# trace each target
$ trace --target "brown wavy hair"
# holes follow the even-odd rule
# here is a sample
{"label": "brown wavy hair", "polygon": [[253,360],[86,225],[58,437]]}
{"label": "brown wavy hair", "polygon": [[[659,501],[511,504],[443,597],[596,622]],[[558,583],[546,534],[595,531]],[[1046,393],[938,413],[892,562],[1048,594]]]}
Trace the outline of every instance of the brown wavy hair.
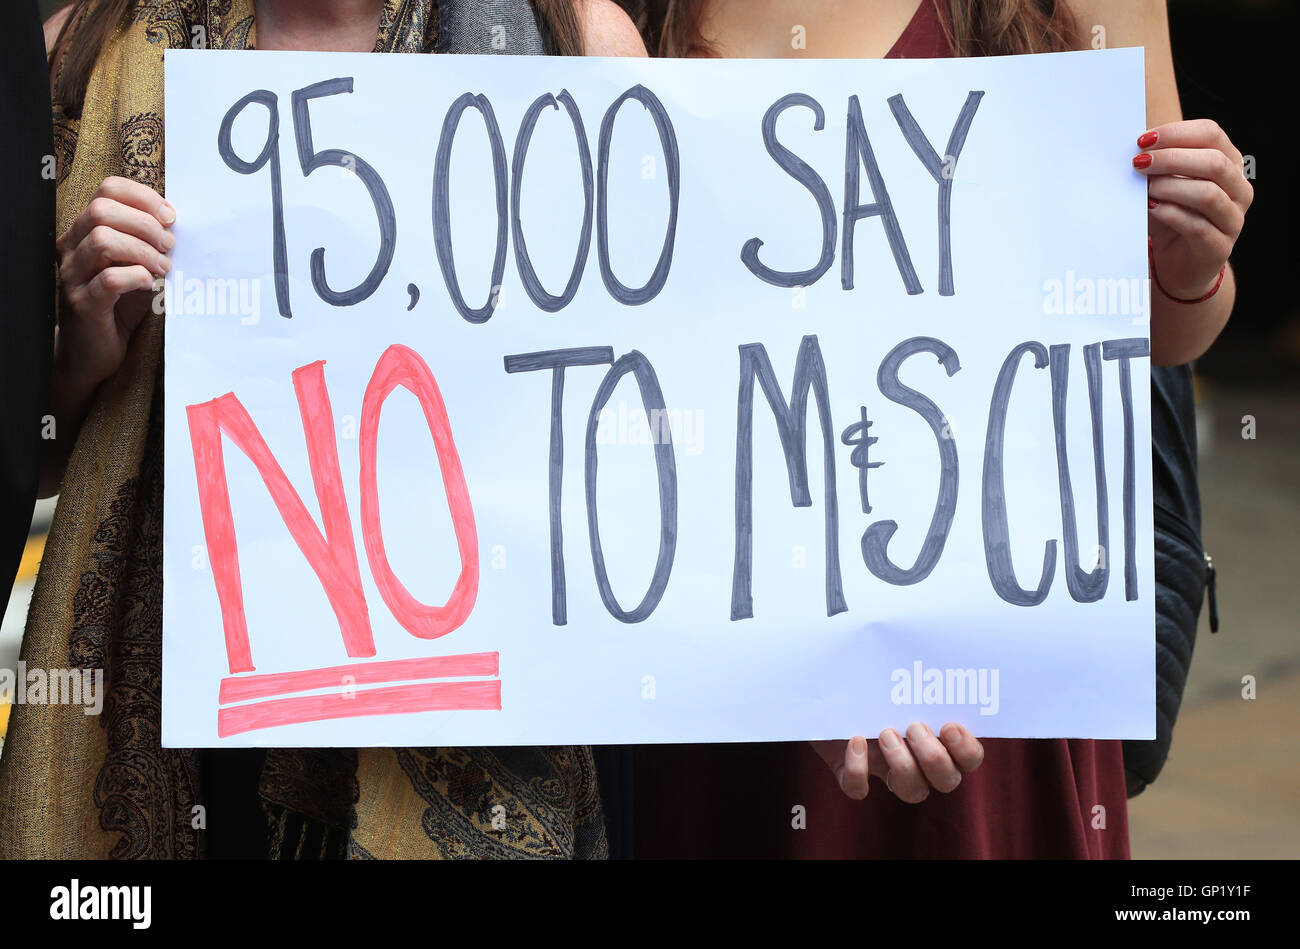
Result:
{"label": "brown wavy hair", "polygon": [[[1078,28],[1066,3],[1061,0],[920,0],[935,6],[954,56],[984,56],[1061,51],[1077,48]],[[676,57],[709,51],[700,29],[703,0],[618,0],[641,31],[648,50],[657,56]]]}
{"label": "brown wavy hair", "polygon": [[[73,0],[70,11],[51,50],[50,62],[53,79],[53,98],[74,115],[79,113],[89,80],[100,52],[114,32],[142,0]],[[578,19],[574,8],[574,0],[530,0],[548,53],[555,55],[583,55],[583,46]],[[70,43],[69,38],[75,31],[77,38],[75,43]]]}

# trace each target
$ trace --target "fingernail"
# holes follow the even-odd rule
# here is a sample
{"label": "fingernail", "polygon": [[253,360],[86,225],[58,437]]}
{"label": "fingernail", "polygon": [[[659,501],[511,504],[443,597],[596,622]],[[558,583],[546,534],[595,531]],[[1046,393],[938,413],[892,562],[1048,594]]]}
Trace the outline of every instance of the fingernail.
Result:
{"label": "fingernail", "polygon": [[1154,131],[1147,131],[1138,137],[1137,142],[1138,147],[1144,149],[1149,148],[1156,143],[1158,137],[1158,133]]}
{"label": "fingernail", "polygon": [[949,781],[946,790],[950,792],[955,789],[961,784],[962,776],[960,772],[956,772]]}
{"label": "fingernail", "polygon": [[170,271],[172,267],[172,262],[168,256],[161,254],[159,260],[163,273],[166,273]]}
{"label": "fingernail", "polygon": [[950,746],[958,744],[963,740],[963,736],[961,730],[958,726],[954,725],[942,731],[946,745]]}
{"label": "fingernail", "polygon": [[162,241],[163,249],[169,251],[174,247],[176,240],[175,236],[169,231],[164,231],[163,234]]}
{"label": "fingernail", "polygon": [[915,723],[909,727],[907,732],[908,738],[912,741],[920,741],[929,735],[929,729],[924,723]]}
{"label": "fingernail", "polygon": [[1152,162],[1152,156],[1146,152],[1135,156],[1132,161],[1134,169],[1144,169],[1149,167]]}
{"label": "fingernail", "polygon": [[1150,198],[1148,198],[1148,208],[1153,209],[1159,206],[1160,202]]}
{"label": "fingernail", "polygon": [[900,747],[901,743],[901,739],[897,732],[892,729],[887,729],[880,734],[880,743],[883,748],[888,751],[893,751]]}
{"label": "fingernail", "polygon": [[865,757],[867,753],[867,748],[865,740],[859,736],[853,738],[850,742],[849,747],[851,754],[857,758]]}
{"label": "fingernail", "polygon": [[176,215],[174,207],[169,203],[164,201],[160,209],[159,218],[164,225],[171,225],[176,219]]}

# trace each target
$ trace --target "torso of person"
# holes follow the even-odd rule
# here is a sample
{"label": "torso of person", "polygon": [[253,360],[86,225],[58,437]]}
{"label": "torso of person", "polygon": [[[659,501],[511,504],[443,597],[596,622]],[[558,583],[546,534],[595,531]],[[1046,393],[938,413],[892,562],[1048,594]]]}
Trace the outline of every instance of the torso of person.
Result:
{"label": "torso of person", "polygon": [[[985,739],[986,760],[950,794],[933,793],[920,805],[904,804],[874,778],[867,800],[852,801],[841,792],[828,768],[807,743],[751,743],[642,746],[636,753],[636,856],[656,858],[1128,858],[1127,790],[1120,741]],[[791,32],[755,30],[756,14],[749,3],[709,3],[701,27],[702,35],[734,36],[727,46],[715,46],[712,55],[785,58],[820,57],[946,58],[952,55],[938,8],[929,0],[914,6],[910,0],[837,0],[791,22]],[[798,26],[805,28],[805,49],[791,44]],[[878,35],[894,42],[875,48],[870,37]],[[783,0],[753,0],[776,5]]]}

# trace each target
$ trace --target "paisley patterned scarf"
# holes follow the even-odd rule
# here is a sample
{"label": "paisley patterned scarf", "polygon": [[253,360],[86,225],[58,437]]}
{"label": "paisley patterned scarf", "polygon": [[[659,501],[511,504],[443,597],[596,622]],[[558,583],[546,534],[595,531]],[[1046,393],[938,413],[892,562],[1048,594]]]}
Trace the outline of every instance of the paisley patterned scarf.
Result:
{"label": "paisley patterned scarf", "polygon": [[[31,669],[104,669],[106,696],[102,716],[89,716],[74,703],[15,706],[0,770],[0,858],[196,858],[205,855],[204,766],[221,756],[161,747],[162,463],[162,317],[150,317],[136,330],[122,369],[100,388],[73,449],[32,601],[21,657]],[[272,857],[444,858],[467,857],[605,857],[607,844],[590,748],[271,749],[258,784]],[[84,209],[105,177],[120,174],[163,192],[163,50],[203,44],[212,49],[249,49],[256,45],[252,0],[142,0],[100,53],[79,118],[54,103],[60,234]],[[385,0],[375,52],[476,51],[473,17],[491,14],[534,25],[523,0],[481,3]],[[535,29],[501,52],[533,52],[542,47]],[[439,43],[439,5],[456,21]]]}

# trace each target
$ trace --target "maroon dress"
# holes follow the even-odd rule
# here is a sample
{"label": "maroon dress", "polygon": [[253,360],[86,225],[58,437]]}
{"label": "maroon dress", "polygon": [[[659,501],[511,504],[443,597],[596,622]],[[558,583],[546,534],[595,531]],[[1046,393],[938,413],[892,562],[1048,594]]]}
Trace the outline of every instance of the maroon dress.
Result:
{"label": "maroon dress", "polygon": [[[867,800],[851,801],[840,790],[830,770],[807,743],[751,743],[641,746],[636,753],[636,853],[637,857],[772,858],[1129,858],[1129,841],[1122,747],[1120,741],[986,739],[984,764],[949,795],[934,792],[920,805],[903,804],[875,777]],[[940,58],[952,55],[932,0],[924,1],[887,58]],[[802,807],[803,827],[796,830],[798,807]]]}

